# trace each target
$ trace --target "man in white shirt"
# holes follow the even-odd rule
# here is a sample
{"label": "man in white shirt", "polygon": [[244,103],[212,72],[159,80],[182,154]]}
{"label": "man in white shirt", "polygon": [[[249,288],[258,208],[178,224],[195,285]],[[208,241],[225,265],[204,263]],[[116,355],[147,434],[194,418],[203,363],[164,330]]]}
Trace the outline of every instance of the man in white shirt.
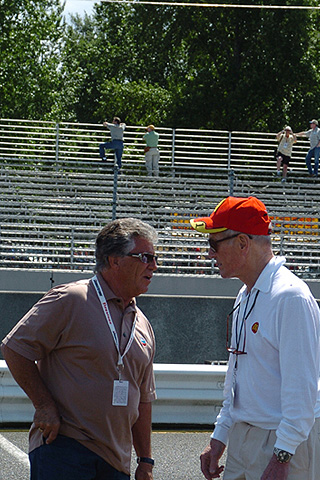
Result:
{"label": "man in white shirt", "polygon": [[228,443],[228,449],[224,480],[318,480],[320,476],[320,394],[318,385],[320,357],[320,315],[318,306],[307,285],[284,266],[285,258],[273,256],[270,237],[271,224],[265,205],[255,197],[242,198],[229,197],[221,202],[210,216],[191,220],[192,227],[201,233],[209,233],[209,257],[215,260],[223,278],[238,277],[244,284],[237,297],[232,314],[232,335],[227,336],[230,355],[224,390],[225,399],[208,446],[201,455],[201,468],[206,480],[220,477],[224,467],[218,463]]}
{"label": "man in white shirt", "polygon": [[[315,118],[309,122],[311,127],[308,131],[304,132],[300,132],[295,135],[298,136],[305,136],[309,139],[310,143],[310,148],[306,156],[305,160],[310,176],[318,177],[318,173],[320,152],[320,130],[318,127],[318,122]],[[314,156],[314,169],[312,171],[311,160]]]}

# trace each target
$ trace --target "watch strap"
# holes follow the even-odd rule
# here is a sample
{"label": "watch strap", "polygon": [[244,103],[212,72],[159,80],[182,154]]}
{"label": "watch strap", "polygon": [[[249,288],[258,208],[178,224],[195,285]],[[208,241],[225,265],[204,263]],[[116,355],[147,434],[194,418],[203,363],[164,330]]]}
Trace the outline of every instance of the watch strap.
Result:
{"label": "watch strap", "polygon": [[149,457],[137,457],[137,461],[138,465],[140,463],[147,463],[153,466],[154,466],[154,463],[155,465],[154,459],[153,459]]}

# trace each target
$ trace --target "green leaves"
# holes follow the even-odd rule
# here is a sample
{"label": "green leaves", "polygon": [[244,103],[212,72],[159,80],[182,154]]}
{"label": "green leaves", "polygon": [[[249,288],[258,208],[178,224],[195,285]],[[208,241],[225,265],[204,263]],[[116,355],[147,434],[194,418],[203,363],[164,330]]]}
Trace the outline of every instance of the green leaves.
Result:
{"label": "green leaves", "polygon": [[[295,129],[301,129],[308,118],[315,117],[320,106],[318,87],[320,70],[318,50],[319,30],[319,12],[308,10],[278,10],[239,8],[204,8],[114,3],[96,3],[92,16],[74,17],[71,25],[65,26],[59,0],[45,0],[38,2],[27,0],[0,0],[0,115],[6,117],[64,120],[95,123],[118,114],[126,123],[135,124],[157,123],[166,126],[239,130],[261,130],[278,131],[281,126],[288,123]],[[316,0],[291,0],[290,5],[317,4]],[[287,5],[289,0],[274,0],[275,5]],[[249,0],[249,4],[257,5],[257,0]]]}
{"label": "green leaves", "polygon": [[0,64],[0,115],[4,117],[44,119],[49,117],[56,99],[56,91],[59,76],[58,71],[60,60],[60,48],[63,40],[64,28],[62,17],[62,8],[57,0],[48,0],[40,2],[35,2],[28,0],[2,0],[0,11],[0,49],[1,53]]}

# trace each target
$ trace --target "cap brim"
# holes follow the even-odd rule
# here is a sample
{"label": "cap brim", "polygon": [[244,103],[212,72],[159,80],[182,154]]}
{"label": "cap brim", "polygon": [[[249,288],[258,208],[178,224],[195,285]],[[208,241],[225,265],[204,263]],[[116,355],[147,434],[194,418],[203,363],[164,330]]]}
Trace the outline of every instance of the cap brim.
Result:
{"label": "cap brim", "polygon": [[189,220],[192,227],[192,228],[201,233],[218,233],[227,230],[227,228],[225,227],[214,228],[213,226],[212,219],[209,217],[201,217],[199,218]]}

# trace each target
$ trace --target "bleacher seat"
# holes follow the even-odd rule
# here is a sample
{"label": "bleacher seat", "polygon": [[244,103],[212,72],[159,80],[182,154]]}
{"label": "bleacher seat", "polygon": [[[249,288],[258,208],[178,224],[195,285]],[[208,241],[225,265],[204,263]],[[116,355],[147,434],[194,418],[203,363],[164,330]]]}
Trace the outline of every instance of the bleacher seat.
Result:
{"label": "bleacher seat", "polygon": [[94,264],[94,240],[97,233],[111,218],[115,210],[117,217],[131,216],[140,218],[152,224],[159,231],[159,243],[157,247],[159,258],[159,273],[218,275],[207,255],[207,238],[192,230],[189,225],[189,218],[210,214],[216,204],[231,193],[237,196],[255,195],[265,203],[273,219],[274,231],[273,235],[274,251],[287,256],[287,265],[300,275],[315,278],[320,276],[318,239],[319,231],[319,184],[300,172],[290,172],[287,184],[282,184],[270,170],[235,171],[231,186],[229,172],[219,167],[205,168],[178,168],[161,171],[161,177],[148,177],[139,170],[135,171],[133,163],[124,166],[123,171],[118,178],[116,201],[114,206],[114,179],[110,165],[103,173],[99,164],[96,171],[56,170],[25,162],[19,167],[16,162],[7,162],[0,167],[1,268],[49,268],[91,271]]}

